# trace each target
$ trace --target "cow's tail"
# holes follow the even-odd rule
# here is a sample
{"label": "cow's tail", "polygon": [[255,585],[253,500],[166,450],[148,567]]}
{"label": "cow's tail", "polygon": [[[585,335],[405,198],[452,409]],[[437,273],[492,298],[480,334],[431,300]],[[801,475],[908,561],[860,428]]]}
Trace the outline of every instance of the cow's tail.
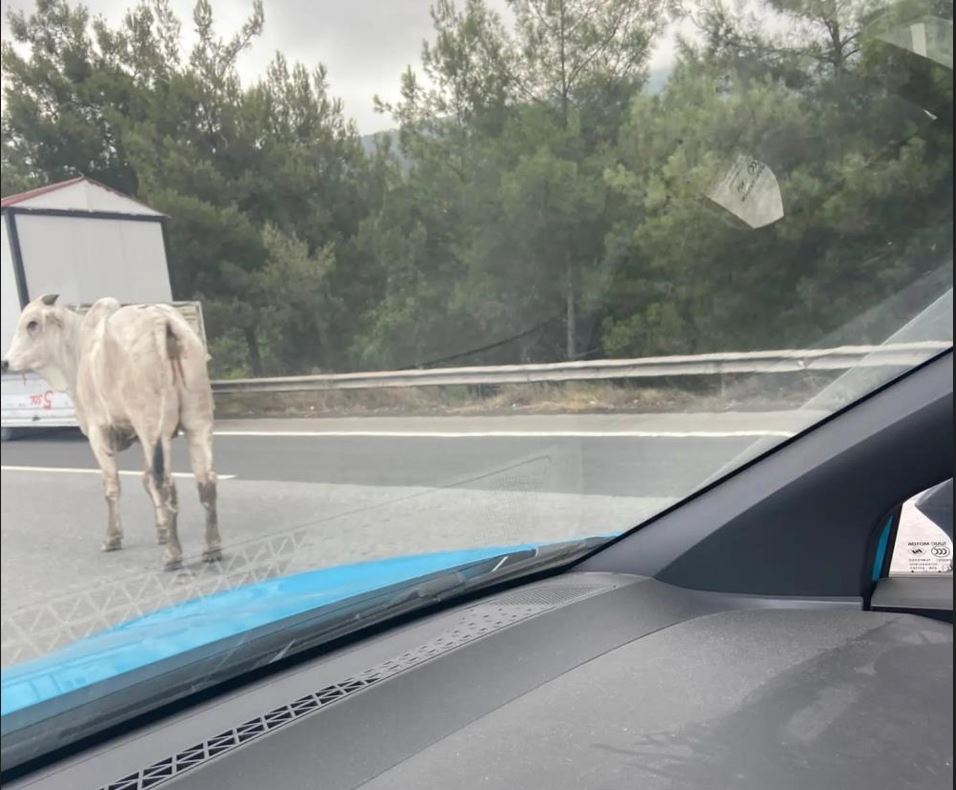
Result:
{"label": "cow's tail", "polygon": [[175,425],[165,425],[167,398],[174,397],[179,403],[182,390],[186,385],[182,361],[183,349],[169,316],[163,315],[156,328],[155,333],[158,354],[163,360],[163,385],[160,389],[159,425],[157,427],[157,439],[152,456],[152,474],[158,486],[164,485],[168,465],[163,448],[163,439],[170,435],[175,436],[179,431],[180,414],[178,405]]}
{"label": "cow's tail", "polygon": [[153,478],[157,486],[161,488],[165,481],[165,457],[161,439],[156,442],[153,451],[152,472]]}
{"label": "cow's tail", "polygon": [[182,362],[183,350],[181,342],[171,322],[168,318],[165,322],[165,345],[166,355],[170,364],[173,376],[173,381],[177,388],[184,388],[186,384],[184,371]]}

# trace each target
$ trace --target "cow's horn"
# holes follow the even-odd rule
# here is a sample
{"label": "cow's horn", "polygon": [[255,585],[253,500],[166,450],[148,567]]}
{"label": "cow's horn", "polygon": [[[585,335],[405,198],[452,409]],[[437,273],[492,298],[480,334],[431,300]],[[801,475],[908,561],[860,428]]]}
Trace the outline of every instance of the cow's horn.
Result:
{"label": "cow's horn", "polygon": [[58,294],[46,294],[41,297],[40,300],[44,305],[51,306],[55,304],[59,296]]}

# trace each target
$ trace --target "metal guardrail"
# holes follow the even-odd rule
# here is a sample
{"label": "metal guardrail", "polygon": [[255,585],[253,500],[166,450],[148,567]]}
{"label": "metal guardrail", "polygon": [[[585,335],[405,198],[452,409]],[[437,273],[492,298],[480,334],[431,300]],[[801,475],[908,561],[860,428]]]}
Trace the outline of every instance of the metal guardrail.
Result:
{"label": "metal guardrail", "polygon": [[498,384],[706,375],[842,370],[858,367],[909,367],[953,346],[943,340],[873,346],[847,346],[825,349],[761,351],[520,365],[446,368],[221,380],[213,382],[214,393],[256,393],[434,386]]}

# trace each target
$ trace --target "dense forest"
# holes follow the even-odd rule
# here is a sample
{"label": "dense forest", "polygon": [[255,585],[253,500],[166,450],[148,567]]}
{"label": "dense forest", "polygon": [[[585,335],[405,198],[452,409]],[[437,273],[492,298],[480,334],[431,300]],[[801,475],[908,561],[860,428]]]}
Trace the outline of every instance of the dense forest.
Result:
{"label": "dense forest", "polygon": [[[39,0],[30,13],[9,13],[10,39],[3,42],[2,191],[4,195],[82,173],[136,197],[168,215],[168,247],[176,298],[202,300],[217,375],[264,374],[556,360],[792,347],[815,342],[927,274],[952,271],[952,5],[934,0],[908,0],[890,7],[865,0],[702,0],[681,6],[672,0],[512,0],[507,20],[479,0],[437,0],[432,9],[433,29],[417,63],[398,75],[400,100],[376,104],[397,130],[368,145],[331,92],[322,65],[290,63],[279,53],[255,84],[242,84],[235,64],[266,24],[260,0],[232,38],[218,34],[209,0],[197,1],[192,19],[197,43],[184,52],[180,21],[165,0],[144,1],[113,26],[68,0]],[[744,171],[754,175],[741,200],[757,182],[779,212],[759,224],[718,195]],[[674,65],[661,85],[648,85],[650,55],[679,18],[694,32],[675,40]],[[912,20],[926,20],[919,55],[906,37]],[[883,340],[860,325],[854,339]]]}

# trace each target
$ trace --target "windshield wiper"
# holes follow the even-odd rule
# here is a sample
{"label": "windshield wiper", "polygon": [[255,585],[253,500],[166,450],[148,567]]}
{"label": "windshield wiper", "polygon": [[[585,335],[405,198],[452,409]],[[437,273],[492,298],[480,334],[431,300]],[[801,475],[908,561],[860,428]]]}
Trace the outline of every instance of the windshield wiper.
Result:
{"label": "windshield wiper", "polygon": [[435,574],[426,580],[413,580],[402,585],[394,600],[390,601],[388,606],[400,606],[409,601],[416,601],[422,604],[439,603],[451,597],[455,598],[535,572],[539,572],[579,557],[606,542],[608,538],[591,538],[542,546],[499,555]]}

